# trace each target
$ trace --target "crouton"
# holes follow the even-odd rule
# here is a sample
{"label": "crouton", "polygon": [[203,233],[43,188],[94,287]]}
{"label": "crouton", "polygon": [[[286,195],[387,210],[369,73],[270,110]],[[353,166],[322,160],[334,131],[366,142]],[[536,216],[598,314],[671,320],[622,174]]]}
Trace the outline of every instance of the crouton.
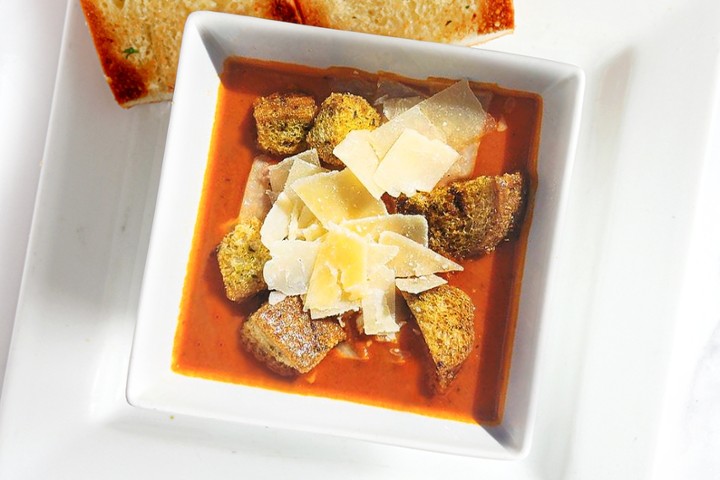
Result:
{"label": "crouton", "polygon": [[469,296],[458,288],[447,285],[442,285],[416,295],[402,292],[408,306],[416,320],[426,344],[433,367],[430,377],[430,384],[435,392],[440,393],[446,390],[471,352],[475,341],[474,326],[474,306]]}
{"label": "crouton", "polygon": [[398,212],[405,214],[421,214],[427,219],[429,230],[429,247],[441,254],[459,259],[471,257],[492,252],[513,230],[521,217],[525,198],[525,187],[523,178],[520,172],[498,176],[481,176],[469,181],[455,182],[445,187],[434,188],[429,194],[420,192],[412,197],[399,197],[398,202]]}
{"label": "crouton", "polygon": [[233,230],[224,237],[217,249],[217,258],[224,284],[227,298],[237,303],[267,288],[266,284],[263,278],[263,267],[270,258],[269,250],[261,243],[260,236],[261,221],[254,217],[241,219]]}
{"label": "crouton", "polygon": [[380,126],[381,116],[363,97],[348,93],[332,93],[321,104],[314,123],[307,136],[307,142],[310,147],[317,149],[320,159],[332,166],[343,167],[343,163],[333,154],[333,150],[345,137],[351,130],[372,130]]}
{"label": "crouton", "polygon": [[264,150],[272,154],[281,156],[295,154],[305,149],[306,145],[305,140],[307,134],[310,129],[317,110],[317,106],[314,98],[308,95],[299,93],[274,93],[268,96],[258,98],[254,103],[253,115],[256,121],[258,145]]}
{"label": "crouton", "polygon": [[273,306],[266,302],[243,323],[240,335],[244,345],[258,360],[266,364],[269,369],[282,376],[290,376],[309,372],[324,358],[331,349],[347,338],[344,330],[336,320],[312,320],[308,312],[304,311],[302,303],[298,296],[289,296]]}

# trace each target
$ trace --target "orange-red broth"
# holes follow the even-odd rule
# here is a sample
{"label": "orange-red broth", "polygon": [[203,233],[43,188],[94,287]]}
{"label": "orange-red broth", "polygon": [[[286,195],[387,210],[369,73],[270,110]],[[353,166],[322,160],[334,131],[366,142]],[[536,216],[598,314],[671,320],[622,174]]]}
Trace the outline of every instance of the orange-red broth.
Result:
{"label": "orange-red broth", "polygon": [[[339,86],[376,81],[378,76],[343,68],[320,69],[238,58],[227,61],[222,75],[212,143],[188,267],[174,348],[172,369],[181,374],[302,394],[330,397],[468,422],[495,424],[501,420],[510,364],[522,270],[533,202],[528,205],[519,235],[511,241],[502,243],[493,254],[461,262],[465,271],[448,275],[449,283],[466,291],[474,301],[476,338],[472,352],[449,390],[443,395],[429,395],[425,383],[427,362],[421,337],[412,321],[402,328],[397,345],[374,341],[368,346],[369,360],[348,359],[334,350],[309,374],[290,379],[274,375],[244,350],[239,340],[239,326],[267,296],[262,294],[242,304],[236,304],[226,299],[215,255],[215,248],[231,227],[238,213],[250,165],[257,153],[252,104],[256,97],[278,91],[300,90],[311,94],[320,101]],[[474,175],[493,175],[521,170],[531,181],[530,199],[536,183],[536,159],[542,107],[541,98],[536,95],[476,84],[473,89],[493,92],[488,111],[502,127],[483,137]],[[392,77],[431,93],[450,83],[443,80],[417,81]]]}

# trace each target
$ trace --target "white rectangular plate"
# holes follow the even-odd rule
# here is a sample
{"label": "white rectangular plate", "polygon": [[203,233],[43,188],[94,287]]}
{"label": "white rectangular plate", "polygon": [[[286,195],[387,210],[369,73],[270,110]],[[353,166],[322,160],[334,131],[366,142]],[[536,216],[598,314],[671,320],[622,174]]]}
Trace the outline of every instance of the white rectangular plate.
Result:
{"label": "white rectangular plate", "polygon": [[[669,377],[668,370],[689,352],[672,350],[678,332],[696,332],[699,317],[690,314],[679,293],[694,286],[685,275],[686,251],[697,242],[694,218],[701,200],[696,189],[717,157],[709,157],[708,145],[717,135],[709,120],[718,114],[720,4],[712,0],[571,2],[516,0],[517,26],[515,34],[489,43],[482,48],[546,57],[580,65],[587,75],[582,129],[571,184],[562,253],[553,259],[563,281],[554,291],[556,307],[544,333],[545,358],[536,380],[539,393],[532,449],[524,459],[506,462],[428,452],[342,438],[155,412],[128,406],[125,396],[128,362],[169,111],[168,104],[119,109],[104,80],[77,0],[70,0],[37,200],[0,406],[0,479],[74,478],[78,480],[144,478],[281,478],[290,472],[299,478],[394,479],[481,478],[491,480],[585,480],[673,478],[656,469],[658,441],[663,437],[683,442],[683,432],[660,430],[668,389],[683,398],[686,391]],[[33,4],[37,15],[18,31],[57,43],[44,27],[50,7],[37,1],[8,0],[26,11]],[[19,41],[0,45],[10,69],[18,55],[32,55]],[[17,96],[37,95],[32,81]],[[696,429],[688,433],[697,441],[710,432]],[[48,49],[36,49],[39,63],[48,57]],[[39,114],[34,125],[43,130],[47,118]],[[8,27],[19,19],[7,15],[0,22]],[[685,443],[663,457],[677,458]]]}

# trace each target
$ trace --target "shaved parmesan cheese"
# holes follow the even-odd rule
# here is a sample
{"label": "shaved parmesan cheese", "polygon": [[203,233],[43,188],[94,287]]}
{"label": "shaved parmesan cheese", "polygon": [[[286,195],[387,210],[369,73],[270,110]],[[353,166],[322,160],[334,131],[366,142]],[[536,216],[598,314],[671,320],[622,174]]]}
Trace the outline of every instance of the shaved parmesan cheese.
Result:
{"label": "shaved parmesan cheese", "polygon": [[297,197],[293,198],[291,197],[292,193],[282,192],[291,198],[292,205],[292,209],[290,215],[288,223],[287,232],[287,240],[298,240],[300,236],[300,229],[298,225],[298,220],[302,208],[302,204],[297,200]]}
{"label": "shaved parmesan cheese", "polygon": [[276,291],[270,291],[268,297],[268,303],[271,305],[275,305],[281,302],[288,297],[284,294],[280,292]]}
{"label": "shaved parmesan cheese", "polygon": [[374,284],[378,284],[377,288],[370,289],[362,298],[362,323],[364,332],[369,335],[388,334],[398,332],[400,328],[395,319],[395,296],[394,273],[391,269],[384,267],[376,272]]}
{"label": "shaved parmesan cheese", "polygon": [[367,277],[368,253],[368,244],[367,240],[347,230],[337,228],[328,232],[324,238],[317,255],[310,280],[305,303],[305,309],[326,310],[337,309],[340,302],[358,300],[364,288]]}
{"label": "shaved parmesan cheese", "polygon": [[289,157],[274,165],[269,168],[269,179],[272,192],[276,195],[283,191],[289,171],[294,161],[293,157]]}
{"label": "shaved parmesan cheese", "polygon": [[445,186],[453,182],[461,180],[469,179],[473,174],[475,167],[477,155],[480,144],[479,141],[465,147],[460,153],[459,159],[452,165],[441,179],[436,186]]}
{"label": "shaved parmesan cheese", "polygon": [[332,265],[327,264],[322,258],[320,263],[316,260],[316,264],[313,269],[303,307],[307,310],[328,310],[336,307],[343,299],[343,293],[339,279],[339,270]]}
{"label": "shaved parmesan cheese", "polygon": [[318,223],[317,219],[309,208],[303,204],[299,213],[298,218],[298,228],[304,229],[312,226]]}
{"label": "shaved parmesan cheese", "polygon": [[268,213],[260,230],[261,241],[267,248],[272,243],[287,238],[288,234],[288,227],[292,216],[295,203],[282,191]]}
{"label": "shaved parmesan cheese", "polygon": [[399,247],[392,245],[383,245],[376,243],[370,243],[368,247],[368,274],[370,279],[380,267],[383,267],[390,262],[393,258],[397,256],[399,252]]}
{"label": "shaved parmesan cheese", "polygon": [[352,300],[342,300],[337,302],[334,308],[324,309],[309,309],[311,319],[319,319],[334,316],[338,316],[351,311],[358,311],[361,307],[361,302],[358,300],[350,301]]}
{"label": "shaved parmesan cheese", "polygon": [[307,163],[320,167],[320,162],[316,149],[311,149],[287,158],[269,168],[269,176],[271,191],[277,195],[278,194],[283,191],[291,168],[296,160],[301,160]]}
{"label": "shaved parmesan cheese", "polygon": [[369,141],[370,130],[356,130],[348,133],[344,140],[337,145],[332,153],[341,160],[353,173],[371,194],[375,198],[379,199],[385,191],[377,185],[373,179],[373,175],[379,164],[379,160],[374,150]]}
{"label": "shaved parmesan cheese", "polygon": [[351,292],[363,286],[367,278],[368,248],[368,243],[360,237],[343,232],[330,232],[323,245],[333,249],[332,255],[331,259],[338,268],[340,272],[340,282],[343,288],[347,292]]}
{"label": "shaved parmesan cheese", "polygon": [[285,187],[293,184],[300,179],[307,178],[326,171],[324,169],[303,159],[308,157],[311,161],[318,156],[314,150],[310,150],[284,160],[270,169],[270,180],[273,191],[277,188],[283,187],[282,191],[278,192],[276,200],[270,209],[261,228],[261,240],[266,247],[272,242],[287,239],[293,240],[300,239],[315,239],[322,234],[315,225],[318,221],[313,214],[304,204],[293,190]]}
{"label": "shaved parmesan cheese", "polygon": [[442,131],[448,144],[456,150],[460,150],[466,146],[479,140],[486,130],[486,121],[488,117],[480,102],[471,89],[467,80],[463,80],[456,83],[418,104],[419,108],[434,125]]}
{"label": "shaved parmesan cheese", "polygon": [[323,225],[326,226],[331,223],[339,224],[344,220],[387,214],[385,203],[373,197],[349,169],[344,170],[321,173],[295,181],[291,187]]}
{"label": "shaved parmesan cheese", "polygon": [[309,226],[299,230],[299,237],[307,241],[314,241],[320,239],[326,232],[325,228],[321,224],[317,223],[314,223]]}
{"label": "shaved parmesan cheese", "polygon": [[398,289],[402,291],[414,294],[418,294],[436,287],[447,283],[446,280],[436,275],[429,275],[425,276],[406,278],[397,278],[395,282]]}
{"label": "shaved parmesan cheese", "polygon": [[407,237],[414,241],[426,246],[428,245],[428,224],[426,218],[421,215],[390,214],[392,215],[379,216],[350,220],[343,222],[342,226],[363,236],[369,236],[372,240],[377,241],[381,233],[385,231],[391,231]]}
{"label": "shaved parmesan cheese", "polygon": [[297,154],[294,157],[295,158],[320,167],[320,160],[316,149],[313,148]]}
{"label": "shaved parmesan cheese", "polygon": [[[312,164],[300,159],[296,159],[293,163],[288,173],[285,186],[292,186],[296,180],[314,175],[319,173],[327,171],[327,170],[317,165]],[[291,196],[292,189],[285,188],[285,192]]]}
{"label": "shaved parmesan cheese", "polygon": [[321,243],[295,240],[273,242],[269,247],[271,258],[264,266],[263,275],[269,289],[278,291],[286,295],[301,295],[307,292],[311,275]]}
{"label": "shaved parmesan cheese", "polygon": [[286,188],[287,195],[292,198],[293,207],[289,217],[287,240],[304,240],[311,241],[317,239],[325,233],[325,230],[309,209],[304,204],[294,193],[287,192]]}
{"label": "shaved parmesan cheese", "polygon": [[390,98],[382,100],[382,108],[383,114],[389,121],[420,103],[424,98],[420,96],[411,96],[413,97],[395,98]]}
{"label": "shaved parmesan cheese", "polygon": [[375,172],[374,179],[376,183],[387,191],[391,196],[398,197],[401,193],[410,197],[419,191],[430,192],[455,161],[459,158],[459,154],[446,144],[438,140],[431,140],[413,129],[405,129],[387,153]]}
{"label": "shaved parmesan cheese", "polygon": [[390,78],[380,77],[377,82],[376,89],[376,96],[377,98],[374,103],[376,105],[383,103],[387,98],[397,98],[417,96],[421,96],[422,92],[402,82]]}
{"label": "shaved parmesan cheese", "polygon": [[392,232],[384,232],[380,235],[379,243],[385,245],[393,245],[399,247],[399,254],[389,262],[388,267],[395,269],[395,277],[410,277],[423,276],[441,272],[459,271],[464,270],[462,266],[442,256],[430,249],[399,234]]}
{"label": "shaved parmesan cheese", "polygon": [[394,118],[390,121],[373,130],[369,136],[369,140],[379,158],[383,159],[387,153],[403,132],[404,130],[409,129],[415,130],[427,138],[436,140],[445,141],[445,135],[417,106],[410,109]]}

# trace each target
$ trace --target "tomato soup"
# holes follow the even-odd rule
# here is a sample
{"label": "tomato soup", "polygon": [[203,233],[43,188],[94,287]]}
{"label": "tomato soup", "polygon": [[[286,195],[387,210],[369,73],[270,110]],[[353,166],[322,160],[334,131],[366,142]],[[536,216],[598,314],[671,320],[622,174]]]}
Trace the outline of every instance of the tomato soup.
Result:
{"label": "tomato soup", "polygon": [[[334,350],[310,373],[292,378],[276,376],[244,349],[238,334],[243,321],[268,298],[266,292],[240,304],[227,300],[215,255],[216,247],[233,226],[240,209],[244,188],[252,161],[259,154],[252,111],[254,99],[274,92],[301,91],[313,95],[319,102],[333,91],[345,91],[375,84],[379,76],[344,68],[315,69],[301,66],[236,58],[227,61],[222,74],[213,137],[185,283],[174,348],[172,369],[181,374],[305,395],[328,397],[467,422],[491,425],[501,421],[510,365],[522,270],[531,218],[533,193],[537,184],[536,163],[543,100],[537,95],[502,89],[494,85],[471,84],[499,126],[482,137],[474,175],[493,175],[520,171],[529,181],[528,199],[522,223],[510,241],[502,242],[493,253],[461,262],[465,271],[445,275],[450,285],[458,286],[471,297],[475,307],[475,345],[447,392],[433,395],[426,386],[427,362],[424,343],[416,325],[411,321],[401,329],[397,342],[389,343],[366,338],[367,358],[360,360],[347,357]],[[383,75],[429,93],[433,93],[452,82],[439,79],[421,81]]]}

